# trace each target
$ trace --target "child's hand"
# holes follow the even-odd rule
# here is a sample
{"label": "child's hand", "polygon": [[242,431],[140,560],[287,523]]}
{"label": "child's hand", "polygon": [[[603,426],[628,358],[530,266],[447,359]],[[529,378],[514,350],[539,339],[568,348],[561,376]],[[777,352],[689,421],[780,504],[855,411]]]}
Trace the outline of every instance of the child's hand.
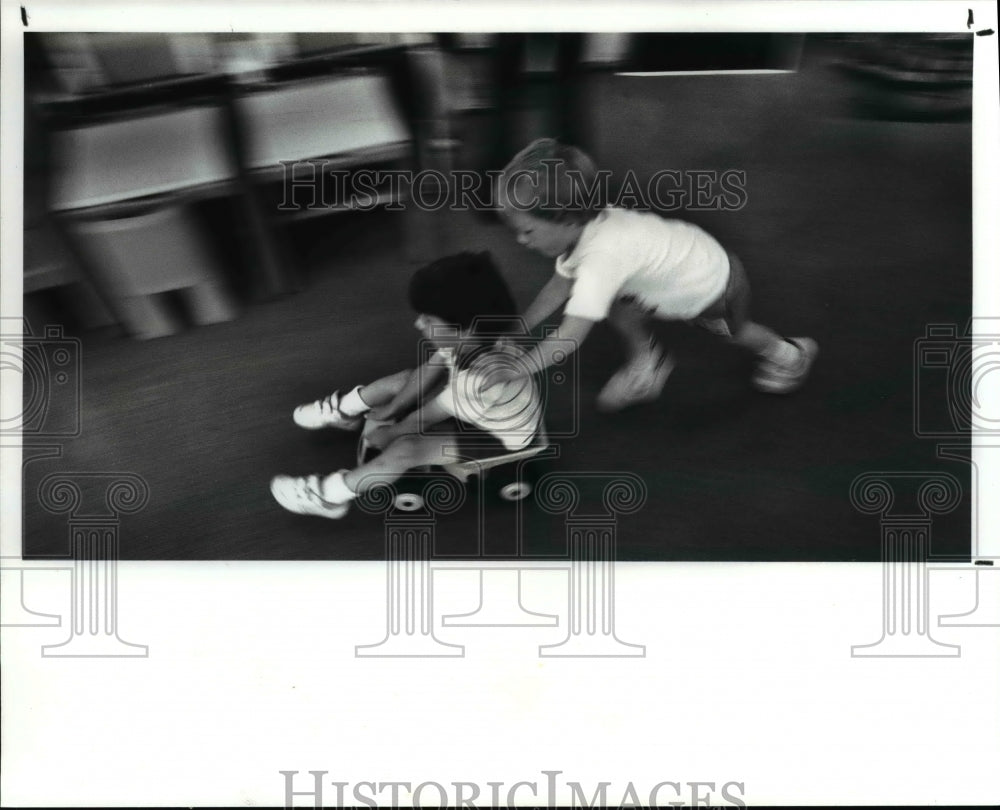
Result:
{"label": "child's hand", "polygon": [[491,369],[485,377],[485,382],[488,388],[504,385],[511,381],[524,376],[524,371],[511,368],[498,368]]}
{"label": "child's hand", "polygon": [[485,402],[492,402],[509,401],[518,395],[523,388],[530,382],[524,370],[519,371],[515,369],[506,368],[493,371],[485,377],[482,393]]}

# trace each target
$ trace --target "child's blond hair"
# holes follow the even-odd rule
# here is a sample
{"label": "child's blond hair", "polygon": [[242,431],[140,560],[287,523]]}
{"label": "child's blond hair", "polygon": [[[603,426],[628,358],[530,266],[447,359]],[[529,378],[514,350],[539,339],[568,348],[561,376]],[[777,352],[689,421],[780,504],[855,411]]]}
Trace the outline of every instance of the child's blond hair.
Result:
{"label": "child's blond hair", "polygon": [[577,147],[561,144],[550,138],[535,140],[515,155],[502,172],[498,192],[501,213],[516,210],[549,222],[585,224],[595,217],[605,205],[604,195],[596,165],[590,156]]}

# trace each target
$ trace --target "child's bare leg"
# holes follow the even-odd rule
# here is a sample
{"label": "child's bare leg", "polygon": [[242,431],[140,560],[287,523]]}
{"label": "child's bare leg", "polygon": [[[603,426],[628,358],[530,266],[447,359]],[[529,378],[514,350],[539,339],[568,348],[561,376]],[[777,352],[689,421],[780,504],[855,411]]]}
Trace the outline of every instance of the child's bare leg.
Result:
{"label": "child's bare leg", "polygon": [[795,347],[775,332],[767,327],[748,320],[732,335],[733,342],[759,356],[778,361],[785,360],[791,362],[796,358]]}
{"label": "child's bare leg", "polygon": [[810,338],[784,338],[769,328],[751,320],[749,316],[751,296],[749,282],[744,268],[738,257],[730,254],[730,277],[724,296],[703,315],[703,319],[723,321],[728,328],[733,342],[755,354],[760,360],[754,373],[753,382],[758,389],[770,393],[789,393],[798,389],[805,381],[818,350],[816,342]]}
{"label": "child's bare leg", "polygon": [[613,304],[607,317],[608,322],[619,334],[625,343],[630,358],[647,351],[653,338],[647,324],[648,316],[646,312],[632,300],[617,299]]}
{"label": "child's bare leg", "polygon": [[629,357],[625,365],[611,378],[598,395],[597,406],[601,411],[612,412],[634,404],[650,401],[658,397],[675,364],[672,357],[666,355],[656,346],[648,324],[648,313],[634,301],[618,299],[613,305],[607,319],[625,341]]}
{"label": "child's bare leg", "polygon": [[409,370],[404,370],[377,380],[361,387],[357,391],[363,403],[371,408],[388,403],[395,397],[408,381],[413,372]]}
{"label": "child's bare leg", "polygon": [[[447,463],[455,460],[445,452],[450,447],[457,447],[458,439],[450,434],[421,435],[413,434],[398,438],[387,447],[380,455],[352,470],[343,473],[343,481],[353,493],[360,494],[376,485],[392,483],[409,470],[417,467]],[[335,473],[324,480],[324,484],[339,475]]]}

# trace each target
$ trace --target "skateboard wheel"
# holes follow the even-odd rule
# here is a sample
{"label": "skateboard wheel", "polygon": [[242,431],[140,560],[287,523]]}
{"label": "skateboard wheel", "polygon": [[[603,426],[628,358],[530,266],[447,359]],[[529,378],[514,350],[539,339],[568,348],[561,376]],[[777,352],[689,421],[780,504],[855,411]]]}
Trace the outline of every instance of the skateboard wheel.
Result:
{"label": "skateboard wheel", "polygon": [[507,484],[500,488],[499,493],[500,497],[505,501],[514,502],[522,500],[528,497],[531,493],[533,489],[531,483],[524,481],[516,481]]}
{"label": "skateboard wheel", "polygon": [[424,504],[424,500],[420,495],[413,493],[401,493],[396,496],[394,503],[395,509],[408,512],[417,511],[423,508]]}

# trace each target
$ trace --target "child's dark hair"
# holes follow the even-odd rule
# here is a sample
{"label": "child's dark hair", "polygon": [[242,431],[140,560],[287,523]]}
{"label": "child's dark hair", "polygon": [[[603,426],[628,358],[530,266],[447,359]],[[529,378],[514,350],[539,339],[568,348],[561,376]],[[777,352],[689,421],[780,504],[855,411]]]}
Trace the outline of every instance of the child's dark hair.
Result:
{"label": "child's dark hair", "polygon": [[489,252],[464,252],[439,259],[417,270],[411,278],[409,288],[409,302],[414,311],[435,316],[464,331],[471,331],[472,341],[467,340],[458,365],[464,368],[477,355],[491,346],[502,335],[518,331],[520,320],[518,309],[507,285],[495,264]]}

